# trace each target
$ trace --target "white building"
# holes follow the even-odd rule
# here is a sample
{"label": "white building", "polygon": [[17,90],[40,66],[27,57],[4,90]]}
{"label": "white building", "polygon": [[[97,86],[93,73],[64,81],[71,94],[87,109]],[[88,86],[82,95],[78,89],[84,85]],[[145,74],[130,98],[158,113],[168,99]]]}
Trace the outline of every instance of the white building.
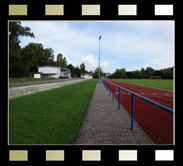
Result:
{"label": "white building", "polygon": [[56,66],[38,66],[38,73],[36,73],[34,74],[34,78],[71,78],[71,74],[70,69],[65,68]]}
{"label": "white building", "polygon": [[81,73],[81,78],[88,79],[92,79],[93,78],[93,74],[91,73]]}

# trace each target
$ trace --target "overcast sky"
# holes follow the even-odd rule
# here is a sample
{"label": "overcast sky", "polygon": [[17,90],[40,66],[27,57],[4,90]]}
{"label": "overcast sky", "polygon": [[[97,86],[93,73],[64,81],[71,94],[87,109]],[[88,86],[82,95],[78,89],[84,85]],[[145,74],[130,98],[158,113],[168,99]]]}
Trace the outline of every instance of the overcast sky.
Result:
{"label": "overcast sky", "polygon": [[101,66],[104,72],[114,73],[116,69],[124,68],[128,71],[139,70],[143,67],[152,67],[155,69],[160,69],[174,66],[174,21],[28,21],[21,21],[23,26],[29,26],[35,35],[35,38],[25,37],[21,37],[21,48],[27,45],[31,42],[43,44],[43,48],[51,48],[54,50],[55,60],[58,53],[62,53],[67,58],[68,64],[72,64],[76,67],[83,63],[85,64],[87,70],[94,70],[98,66],[99,48],[99,37],[101,34],[100,46]]}

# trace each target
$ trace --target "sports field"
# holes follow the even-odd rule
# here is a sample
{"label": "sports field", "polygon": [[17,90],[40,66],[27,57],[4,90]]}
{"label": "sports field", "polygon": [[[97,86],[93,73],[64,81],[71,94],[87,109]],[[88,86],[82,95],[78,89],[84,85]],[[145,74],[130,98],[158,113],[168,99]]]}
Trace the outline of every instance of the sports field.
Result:
{"label": "sports field", "polygon": [[[134,108],[134,119],[152,140],[155,144],[173,144],[174,140],[173,139],[173,114],[172,114],[168,112],[163,109],[156,106],[136,96],[135,95]],[[165,90],[153,88],[151,87],[143,86],[135,84],[112,80],[111,79],[107,79],[105,80],[109,82],[119,86],[130,91],[145,97],[160,104],[170,108],[173,109],[173,92]],[[132,99],[132,95],[126,91],[125,91],[121,89],[120,93],[120,97],[121,101],[120,102],[125,109],[131,114]],[[117,100],[118,100],[119,96],[119,88],[115,87],[114,90],[114,95]],[[113,86],[110,86],[110,84],[107,84],[108,89],[113,93]],[[156,80],[152,80],[152,82],[154,81]],[[157,80],[155,81],[159,81],[161,80]]]}
{"label": "sports field", "polygon": [[115,79],[115,80],[123,82],[130,83],[134,84],[147,86],[156,88],[168,90],[173,91],[173,80],[163,79],[159,80],[161,79]]}

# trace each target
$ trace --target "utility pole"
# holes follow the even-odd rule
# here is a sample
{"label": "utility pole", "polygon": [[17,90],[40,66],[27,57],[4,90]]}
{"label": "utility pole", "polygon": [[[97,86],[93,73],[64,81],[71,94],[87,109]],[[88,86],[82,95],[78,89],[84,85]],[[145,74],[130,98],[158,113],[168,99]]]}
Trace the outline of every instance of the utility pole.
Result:
{"label": "utility pole", "polygon": [[99,73],[98,80],[99,78],[98,82],[100,83],[100,40],[102,37],[103,36],[99,36]]}

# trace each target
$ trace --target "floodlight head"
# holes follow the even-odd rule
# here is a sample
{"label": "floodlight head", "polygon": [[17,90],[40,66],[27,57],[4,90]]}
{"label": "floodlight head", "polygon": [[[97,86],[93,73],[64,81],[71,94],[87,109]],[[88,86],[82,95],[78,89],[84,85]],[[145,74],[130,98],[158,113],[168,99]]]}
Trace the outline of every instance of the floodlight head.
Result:
{"label": "floodlight head", "polygon": [[99,41],[102,37],[103,36],[99,36]]}

